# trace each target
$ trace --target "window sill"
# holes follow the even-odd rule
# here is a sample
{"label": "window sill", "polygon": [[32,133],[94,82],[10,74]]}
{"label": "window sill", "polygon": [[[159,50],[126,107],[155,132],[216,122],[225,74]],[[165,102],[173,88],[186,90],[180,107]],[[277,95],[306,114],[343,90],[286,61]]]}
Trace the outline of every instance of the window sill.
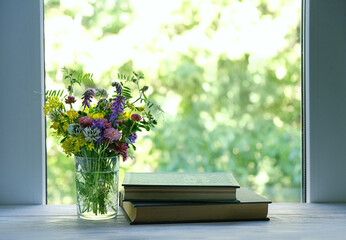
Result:
{"label": "window sill", "polygon": [[129,225],[125,218],[121,213],[116,219],[101,221],[89,221],[76,218],[76,209],[74,205],[59,205],[0,206],[0,226],[1,238],[8,239],[74,239],[93,239],[97,238],[108,239],[108,238],[121,239],[206,239],[229,238],[230,236],[241,239],[281,239],[286,238],[291,239],[304,238],[315,239],[319,238],[324,239],[338,239],[346,235],[346,230],[345,226],[346,218],[346,204],[282,204],[275,203],[269,205],[269,213],[270,221],[243,222],[219,222],[203,223],[136,225]]}

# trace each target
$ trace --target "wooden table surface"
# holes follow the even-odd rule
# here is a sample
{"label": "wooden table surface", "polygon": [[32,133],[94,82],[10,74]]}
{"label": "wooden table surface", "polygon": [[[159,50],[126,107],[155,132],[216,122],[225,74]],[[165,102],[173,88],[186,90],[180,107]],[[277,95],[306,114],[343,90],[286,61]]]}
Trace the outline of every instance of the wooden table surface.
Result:
{"label": "wooden table surface", "polygon": [[276,204],[269,204],[269,213],[270,221],[242,222],[225,222],[170,224],[136,225],[129,225],[124,216],[120,213],[116,219],[101,221],[90,221],[76,218],[76,208],[72,205],[46,205],[0,206],[0,239],[58,239],[62,240],[67,239],[111,239],[115,240],[122,239],[232,239],[346,239],[346,204]]}

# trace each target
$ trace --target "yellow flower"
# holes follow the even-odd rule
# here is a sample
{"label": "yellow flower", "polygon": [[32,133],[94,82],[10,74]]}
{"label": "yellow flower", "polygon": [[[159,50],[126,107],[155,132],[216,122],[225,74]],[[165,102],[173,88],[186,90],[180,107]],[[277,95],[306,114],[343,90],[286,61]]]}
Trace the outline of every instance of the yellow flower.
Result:
{"label": "yellow flower", "polygon": [[63,149],[63,150],[67,156],[71,156],[73,153],[73,146],[74,138],[70,138],[66,139],[63,143],[62,141],[62,145],[61,145]]}
{"label": "yellow flower", "polygon": [[59,123],[57,122],[53,122],[53,124],[49,127],[54,129],[57,130],[58,129]]}
{"label": "yellow flower", "polygon": [[125,112],[123,115],[125,119],[126,119],[130,118],[131,112]]}
{"label": "yellow flower", "polygon": [[59,98],[55,96],[56,97],[48,96],[47,99],[45,106],[43,107],[45,116],[53,112],[53,110],[60,110],[64,109],[64,104],[61,102],[60,102]]}
{"label": "yellow flower", "polygon": [[137,107],[137,110],[141,112],[143,112],[145,109],[145,107]]}
{"label": "yellow flower", "polygon": [[80,153],[82,147],[85,146],[88,150],[92,151],[94,148],[94,144],[91,140],[91,142],[86,141],[80,134],[80,136],[68,138],[62,143],[62,146],[63,150],[67,156],[71,156],[73,154],[77,155],[76,154]]}
{"label": "yellow flower", "polygon": [[92,151],[94,148],[94,144],[92,141],[90,142],[86,145],[87,149],[87,150]]}
{"label": "yellow flower", "polygon": [[104,114],[102,113],[95,113],[97,114],[93,114],[93,119],[100,119],[104,118]]}
{"label": "yellow flower", "polygon": [[63,126],[63,131],[66,132],[68,127],[70,124],[66,122]]}
{"label": "yellow flower", "polygon": [[87,114],[87,116],[93,119],[100,119],[104,118],[104,114],[102,113],[95,113],[91,114]]}
{"label": "yellow flower", "polygon": [[69,110],[65,113],[68,115],[69,119],[72,119],[78,116],[78,113],[73,110]]}
{"label": "yellow flower", "polygon": [[60,116],[59,123],[62,124],[63,124],[68,121],[68,116],[67,115],[62,113]]}
{"label": "yellow flower", "polygon": [[86,144],[87,146],[87,142],[81,135],[79,136],[74,138],[74,153],[79,153],[81,151],[81,147],[85,146]]}

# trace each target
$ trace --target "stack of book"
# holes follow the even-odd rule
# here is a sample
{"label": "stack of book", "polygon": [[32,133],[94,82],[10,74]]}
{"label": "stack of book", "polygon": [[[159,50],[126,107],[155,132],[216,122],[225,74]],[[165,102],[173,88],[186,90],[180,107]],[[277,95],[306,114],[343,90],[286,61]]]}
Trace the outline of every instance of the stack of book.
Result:
{"label": "stack of book", "polygon": [[267,220],[268,208],[270,201],[262,197],[250,190],[245,188],[241,188],[231,173],[219,172],[214,173],[126,173],[123,183],[124,190],[121,194],[120,199],[120,206],[123,210],[124,214],[131,224],[142,223],[192,222],[219,221],[263,220]]}

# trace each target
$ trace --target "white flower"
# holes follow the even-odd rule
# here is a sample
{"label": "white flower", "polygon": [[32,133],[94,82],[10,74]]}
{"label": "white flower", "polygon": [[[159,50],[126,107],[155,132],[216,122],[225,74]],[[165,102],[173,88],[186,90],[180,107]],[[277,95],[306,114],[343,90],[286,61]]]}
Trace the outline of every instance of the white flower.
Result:
{"label": "white flower", "polygon": [[81,134],[83,130],[83,129],[79,124],[74,123],[70,124],[67,128],[67,132],[72,135],[75,136],[77,136]]}
{"label": "white flower", "polygon": [[83,131],[84,136],[85,134],[85,140],[90,141],[97,141],[100,137],[100,130],[96,128],[91,127],[86,127]]}

